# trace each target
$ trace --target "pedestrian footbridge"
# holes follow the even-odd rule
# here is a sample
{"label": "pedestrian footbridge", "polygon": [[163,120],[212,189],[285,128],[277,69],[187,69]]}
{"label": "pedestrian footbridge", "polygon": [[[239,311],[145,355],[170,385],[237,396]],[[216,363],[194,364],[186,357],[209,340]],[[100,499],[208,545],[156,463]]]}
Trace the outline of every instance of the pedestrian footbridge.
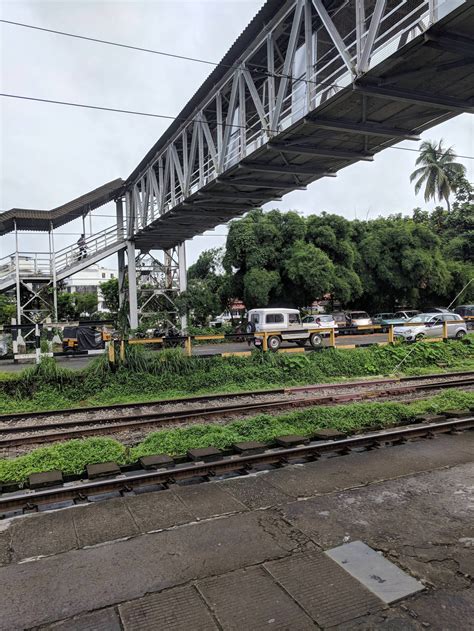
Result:
{"label": "pedestrian footbridge", "polygon": [[[125,214],[119,209],[117,224],[109,235],[96,235],[97,244],[90,243],[86,258],[79,260],[74,248],[54,254],[56,278],[62,278],[103,257],[127,247],[129,265],[129,296],[131,323],[137,323],[136,291],[131,276],[135,251],[164,250],[171,262],[175,249],[186,240],[255,208],[324,177],[336,178],[338,171],[359,161],[371,161],[377,153],[403,140],[417,141],[422,132],[463,112],[474,112],[474,41],[474,2],[468,0],[268,0],[170,126],[126,180],[105,185],[108,197],[125,203]],[[15,208],[0,216],[0,235],[22,220]],[[15,262],[6,262],[11,278]],[[181,274],[181,290],[186,278]],[[184,256],[177,257],[182,266]]]}

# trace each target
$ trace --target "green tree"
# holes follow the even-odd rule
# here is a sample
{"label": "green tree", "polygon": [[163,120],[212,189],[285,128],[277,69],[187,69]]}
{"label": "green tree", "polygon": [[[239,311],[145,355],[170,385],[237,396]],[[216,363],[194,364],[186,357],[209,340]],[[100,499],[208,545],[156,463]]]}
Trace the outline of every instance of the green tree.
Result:
{"label": "green tree", "polygon": [[77,293],[73,294],[76,310],[77,316],[80,317],[84,314],[91,316],[97,312],[98,302],[97,298],[97,294],[95,293]]}
{"label": "green tree", "polygon": [[289,281],[298,289],[292,293],[297,299],[298,306],[302,307],[310,304],[316,299],[321,299],[325,293],[329,292],[333,288],[335,268],[328,255],[311,243],[306,243],[302,241],[297,241],[292,248],[291,254],[284,263],[284,268]]}
{"label": "green tree", "polygon": [[244,283],[243,298],[245,304],[248,309],[259,307],[263,307],[269,304],[272,291],[278,287],[279,281],[279,276],[277,272],[254,267],[247,271],[243,279]]}
{"label": "green tree", "polygon": [[450,207],[449,197],[459,184],[459,178],[465,178],[466,168],[460,163],[456,162],[456,156],[452,147],[444,148],[442,138],[438,143],[429,141],[424,141],[421,145],[420,150],[420,154],[415,163],[418,167],[413,172],[410,177],[411,182],[415,181],[415,193],[418,193],[424,185],[424,198],[426,202],[432,199],[445,200],[449,211]]}
{"label": "green tree", "polygon": [[0,294],[0,324],[11,324],[11,319],[15,317],[16,313],[16,303],[10,298],[4,294]]}
{"label": "green tree", "polygon": [[114,313],[117,313],[119,309],[119,286],[117,278],[112,278],[100,284],[100,290],[104,299],[104,302],[107,309]]}
{"label": "green tree", "polygon": [[63,321],[74,320],[76,316],[76,309],[74,299],[74,295],[70,293],[66,292],[59,292],[57,297],[58,311],[58,317],[59,321]]}

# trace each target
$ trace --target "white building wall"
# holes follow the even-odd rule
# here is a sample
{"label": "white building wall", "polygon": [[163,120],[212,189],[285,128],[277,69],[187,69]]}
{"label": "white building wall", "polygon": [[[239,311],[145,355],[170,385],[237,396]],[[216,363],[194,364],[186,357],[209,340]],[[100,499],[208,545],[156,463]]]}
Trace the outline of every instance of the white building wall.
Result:
{"label": "white building wall", "polygon": [[97,294],[98,306],[98,311],[103,312],[107,311],[104,303],[104,299],[100,289],[100,284],[114,278],[117,278],[117,270],[103,267],[97,265],[93,265],[86,269],[81,271],[67,279],[66,284],[66,290],[70,293],[94,292]]}

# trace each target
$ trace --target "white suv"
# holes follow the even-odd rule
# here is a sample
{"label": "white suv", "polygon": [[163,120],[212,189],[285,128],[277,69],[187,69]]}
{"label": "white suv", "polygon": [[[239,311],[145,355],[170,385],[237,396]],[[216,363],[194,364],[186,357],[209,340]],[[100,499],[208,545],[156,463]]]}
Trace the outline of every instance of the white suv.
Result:
{"label": "white suv", "polygon": [[[397,339],[408,341],[417,341],[427,337],[443,337],[443,322],[448,322],[447,329],[449,339],[450,338],[460,339],[466,335],[467,331],[466,325],[462,317],[454,313],[424,313],[415,316],[407,320],[405,326],[394,326],[394,334]],[[413,323],[414,327],[409,325]]]}
{"label": "white suv", "polygon": [[[301,321],[300,313],[297,309],[277,308],[264,308],[260,309],[253,309],[248,312],[248,316],[247,333],[261,333],[266,332],[275,334],[268,336],[267,343],[270,350],[275,351],[280,348],[282,341],[291,341],[303,346],[309,341],[314,348],[319,348],[322,344],[322,334],[318,334],[311,331],[304,327]],[[255,346],[260,346],[264,343],[262,337],[255,337],[254,342]],[[316,325],[312,328],[318,328]]]}

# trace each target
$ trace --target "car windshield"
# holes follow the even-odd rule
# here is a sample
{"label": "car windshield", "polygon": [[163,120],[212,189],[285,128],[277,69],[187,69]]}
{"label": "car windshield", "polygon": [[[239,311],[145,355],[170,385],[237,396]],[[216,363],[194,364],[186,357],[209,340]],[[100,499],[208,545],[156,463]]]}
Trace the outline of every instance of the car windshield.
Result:
{"label": "car windshield", "polygon": [[321,322],[329,322],[333,320],[332,316],[328,315],[320,315],[319,318]]}
{"label": "car windshield", "polygon": [[365,318],[366,319],[369,317],[367,313],[365,312],[353,312],[349,314],[352,319],[361,319]]}

